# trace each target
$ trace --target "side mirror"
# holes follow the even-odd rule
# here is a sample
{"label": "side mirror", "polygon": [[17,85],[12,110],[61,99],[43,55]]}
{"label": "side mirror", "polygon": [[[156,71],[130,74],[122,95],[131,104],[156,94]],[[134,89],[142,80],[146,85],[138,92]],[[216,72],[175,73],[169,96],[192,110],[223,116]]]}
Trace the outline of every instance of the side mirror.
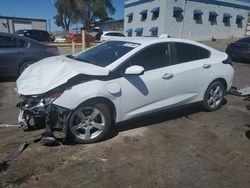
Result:
{"label": "side mirror", "polygon": [[125,75],[140,75],[144,73],[144,68],[142,66],[134,65],[132,66],[127,68],[125,72]]}

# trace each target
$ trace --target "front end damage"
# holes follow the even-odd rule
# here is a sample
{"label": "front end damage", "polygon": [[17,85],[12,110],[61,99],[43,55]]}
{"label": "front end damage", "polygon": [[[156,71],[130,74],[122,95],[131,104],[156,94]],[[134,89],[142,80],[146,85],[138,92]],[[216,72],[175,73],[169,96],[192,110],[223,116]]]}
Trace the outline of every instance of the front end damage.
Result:
{"label": "front end damage", "polygon": [[48,137],[52,136],[53,132],[61,132],[63,136],[60,137],[65,137],[66,131],[67,119],[70,112],[70,110],[53,104],[53,100],[54,101],[62,94],[60,93],[55,93],[49,97],[39,96],[20,96],[21,100],[17,105],[18,108],[20,108],[20,112],[18,118],[18,120],[22,128],[26,131],[41,129],[45,128],[46,130],[44,135]]}

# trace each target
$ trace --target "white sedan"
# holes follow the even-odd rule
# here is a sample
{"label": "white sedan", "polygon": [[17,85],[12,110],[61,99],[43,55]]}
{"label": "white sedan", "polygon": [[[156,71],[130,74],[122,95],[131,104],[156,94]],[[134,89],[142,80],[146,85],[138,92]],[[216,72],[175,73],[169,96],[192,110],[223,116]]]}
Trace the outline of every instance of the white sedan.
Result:
{"label": "white sedan", "polygon": [[199,43],[187,40],[170,38],[140,38],[136,37],[117,41],[109,41],[98,45],[73,56],[58,56],[45,59],[27,68],[17,81],[17,91],[21,96],[19,121],[23,126],[30,127],[39,123],[43,119],[51,130],[61,130],[67,138],[78,143],[92,143],[104,138],[110,129],[112,124],[165,109],[171,109],[200,101],[205,111],[215,111],[221,107],[224,97],[231,86],[234,74],[234,70],[230,59],[226,53],[221,52]]}
{"label": "white sedan", "polygon": [[104,31],[100,38],[100,42],[103,42],[111,40],[119,40],[125,38],[125,35],[120,32],[114,31]]}

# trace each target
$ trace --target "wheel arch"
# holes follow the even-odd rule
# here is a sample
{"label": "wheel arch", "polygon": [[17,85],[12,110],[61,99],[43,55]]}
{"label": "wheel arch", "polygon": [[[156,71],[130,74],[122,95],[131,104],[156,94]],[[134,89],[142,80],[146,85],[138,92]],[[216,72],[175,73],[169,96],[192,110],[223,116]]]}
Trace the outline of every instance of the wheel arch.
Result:
{"label": "wheel arch", "polygon": [[20,70],[23,65],[24,64],[30,62],[32,63],[30,64],[32,64],[38,61],[39,60],[35,59],[29,58],[31,59],[24,59],[20,62],[18,66],[18,71],[17,69],[18,73],[19,74],[20,74]]}
{"label": "wheel arch", "polygon": [[205,89],[204,87],[204,91],[201,96],[201,100],[203,100],[205,95],[206,91],[211,84],[217,81],[220,81],[223,85],[224,86],[226,91],[227,91],[228,84],[227,83],[226,79],[225,79],[221,77],[214,79],[211,81],[209,83]]}
{"label": "wheel arch", "polygon": [[109,109],[112,116],[112,119],[115,123],[116,121],[117,111],[115,106],[113,102],[109,99],[104,97],[95,97],[88,99],[80,104],[78,107],[82,105],[91,104],[102,103],[106,105],[107,105],[107,106]]}
{"label": "wheel arch", "polygon": [[209,85],[210,85],[215,82],[218,81],[222,83],[225,88],[226,92],[228,88],[227,89],[228,86],[227,81],[223,78],[219,77],[221,78],[218,78],[212,81]]}

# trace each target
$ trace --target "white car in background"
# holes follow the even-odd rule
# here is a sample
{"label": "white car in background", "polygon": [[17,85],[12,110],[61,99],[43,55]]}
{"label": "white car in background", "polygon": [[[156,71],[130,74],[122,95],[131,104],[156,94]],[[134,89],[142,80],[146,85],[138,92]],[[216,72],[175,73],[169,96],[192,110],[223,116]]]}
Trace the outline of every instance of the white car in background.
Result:
{"label": "white car in background", "polygon": [[67,42],[66,36],[56,36],[54,42],[59,43],[63,43]]}
{"label": "white car in background", "polygon": [[103,42],[111,40],[119,40],[125,38],[125,35],[123,33],[115,31],[104,31],[100,38],[100,42]]}
{"label": "white car in background", "polygon": [[226,53],[221,52],[197,42],[187,40],[170,38],[124,38],[124,40],[105,42],[73,56],[62,56],[47,58],[27,68],[17,80],[17,91],[21,96],[19,122],[27,127],[38,124],[43,119],[52,130],[61,130],[67,138],[78,143],[92,143],[100,140],[107,134],[112,124],[165,109],[171,109],[200,101],[205,111],[215,111],[221,107],[224,97],[231,86],[234,74],[234,70],[230,59]]}

